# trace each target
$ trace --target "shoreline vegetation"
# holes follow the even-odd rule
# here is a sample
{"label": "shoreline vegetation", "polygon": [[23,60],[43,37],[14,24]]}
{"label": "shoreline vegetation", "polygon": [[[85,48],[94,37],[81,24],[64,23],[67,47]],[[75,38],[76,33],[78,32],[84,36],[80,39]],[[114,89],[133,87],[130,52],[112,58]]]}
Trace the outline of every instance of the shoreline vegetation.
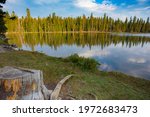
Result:
{"label": "shoreline vegetation", "polygon": [[6,34],[12,34],[15,33],[13,34],[18,33],[114,33],[112,32],[107,32],[93,31],[53,31],[51,32],[6,32]]}
{"label": "shoreline vegetation", "polygon": [[8,34],[31,34],[38,33],[45,34],[43,33],[47,34],[45,33],[49,34],[47,33],[52,34],[56,34],[54,33],[59,34],[59,33],[62,34],[60,33],[65,34],[69,33],[68,34],[70,33],[71,34],[77,34],[75,33],[80,34],[84,34],[91,33],[92,34],[96,33],[99,34],[97,33],[102,34],[119,34],[117,33],[121,34],[119,33],[124,34],[150,34],[150,33],[146,33],[142,32],[144,33],[140,32],[141,33],[137,32],[131,32],[133,33],[127,32],[109,32],[95,31],[54,31],[50,32],[8,32],[4,33],[7,35]]}
{"label": "shoreline vegetation", "polygon": [[109,72],[99,71],[97,68],[98,63],[93,59],[89,59],[82,57],[80,57],[76,54],[66,58],[59,58],[48,56],[42,53],[25,51],[7,51],[3,53],[0,53],[0,68],[6,66],[10,66],[21,67],[31,69],[38,69],[43,71],[44,77],[44,82],[49,90],[53,90],[59,81],[64,77],[70,74],[75,74],[75,76],[64,84],[61,90],[60,97],[63,99],[73,99],[80,100],[84,99],[93,100],[97,99],[100,100],[106,99],[111,100],[118,100],[116,99],[123,100],[133,100],[140,99],[144,100],[146,99],[150,99],[150,81],[148,80],[133,77],[122,73],[114,72]]}

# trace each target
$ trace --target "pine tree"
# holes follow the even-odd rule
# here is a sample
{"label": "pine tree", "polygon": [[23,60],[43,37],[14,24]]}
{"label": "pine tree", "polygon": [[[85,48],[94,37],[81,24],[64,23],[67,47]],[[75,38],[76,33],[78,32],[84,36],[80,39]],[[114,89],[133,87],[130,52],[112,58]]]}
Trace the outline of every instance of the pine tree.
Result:
{"label": "pine tree", "polygon": [[6,0],[1,0],[0,2],[0,34],[1,34],[5,33],[7,29],[5,25],[4,16],[5,18],[5,11],[4,13],[2,9],[3,7],[1,4],[5,4]]}
{"label": "pine tree", "polygon": [[148,16],[145,26],[145,31],[143,32],[148,32],[146,33],[150,32],[150,18]]}

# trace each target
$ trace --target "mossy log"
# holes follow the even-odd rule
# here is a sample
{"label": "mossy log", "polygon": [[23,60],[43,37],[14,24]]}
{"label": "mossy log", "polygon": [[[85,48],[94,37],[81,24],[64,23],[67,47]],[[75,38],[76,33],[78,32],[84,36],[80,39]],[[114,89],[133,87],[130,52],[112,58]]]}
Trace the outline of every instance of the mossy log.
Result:
{"label": "mossy log", "polygon": [[51,91],[47,90],[43,82],[43,75],[41,71],[39,70],[35,70],[20,68],[9,67],[5,67],[0,69],[0,100],[40,100],[49,99],[50,97]]}

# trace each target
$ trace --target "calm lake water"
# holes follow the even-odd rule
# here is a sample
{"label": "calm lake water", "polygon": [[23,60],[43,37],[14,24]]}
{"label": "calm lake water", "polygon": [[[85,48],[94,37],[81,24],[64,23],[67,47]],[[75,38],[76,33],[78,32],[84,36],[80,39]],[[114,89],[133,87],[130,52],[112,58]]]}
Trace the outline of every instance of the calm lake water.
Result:
{"label": "calm lake water", "polygon": [[99,68],[100,70],[109,71],[117,71],[125,73],[134,76],[143,78],[148,79],[150,80],[150,34],[120,34],[116,33],[112,34],[75,34],[43,34],[35,33],[29,34],[25,33],[27,34],[9,34],[7,35],[11,40],[8,42],[12,44],[17,44],[18,47],[24,50],[37,51],[42,52],[50,56],[59,57],[66,57],[76,53],[81,56],[93,58],[95,59],[102,64]]}

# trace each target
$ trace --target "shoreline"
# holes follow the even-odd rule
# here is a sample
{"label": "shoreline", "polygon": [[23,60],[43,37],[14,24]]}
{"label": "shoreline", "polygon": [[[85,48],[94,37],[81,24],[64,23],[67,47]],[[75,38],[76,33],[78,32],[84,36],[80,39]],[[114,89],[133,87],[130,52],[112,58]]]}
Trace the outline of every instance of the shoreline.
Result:
{"label": "shoreline", "polygon": [[[150,80],[142,77],[136,76],[134,76],[130,74],[125,73],[118,71],[107,71],[98,69],[100,70],[98,71],[107,72],[115,72],[123,74],[134,77],[140,79],[149,80],[150,82]],[[18,51],[20,49],[16,47],[15,48],[11,45],[8,44],[8,47],[5,48],[8,48],[7,51],[11,51],[14,50]],[[59,57],[51,56],[44,54],[47,56],[57,58],[62,58],[64,57]],[[46,32],[49,33],[62,33],[60,32]],[[25,32],[28,33],[39,33],[37,32]],[[32,51],[28,50],[28,52],[35,52],[33,51]],[[21,51],[26,51],[26,50],[22,50],[21,48]],[[20,33],[18,32],[12,32],[15,33]],[[82,32],[85,33],[89,33],[87,32]],[[68,32],[64,32],[64,33],[68,33]],[[100,33],[104,33],[106,32],[102,32]],[[39,53],[42,53],[40,52],[36,51]],[[71,32],[69,32],[69,33],[73,33]],[[75,32],[78,33],[80,32]],[[66,56],[65,58],[67,58]],[[95,33],[96,33],[96,32],[95,31]],[[109,31],[109,33],[110,33],[110,32]],[[8,34],[9,34],[9,33],[8,32]],[[1,49],[1,48],[0,47],[0,49]]]}
{"label": "shoreline", "polygon": [[74,34],[81,34],[79,33],[84,34],[91,33],[95,34],[93,33],[106,34],[150,34],[150,33],[146,33],[132,32],[108,32],[94,31],[53,31],[51,32],[8,32],[4,33],[7,35],[8,34],[21,34],[21,33],[25,34],[29,34],[32,33],[30,34],[34,33],[32,34],[37,33],[41,33],[42,34],[46,33],[49,34],[47,33],[52,34],[68,34],[66,33],[70,34],[68,33],[72,34],[76,33]]}
{"label": "shoreline", "polygon": [[19,48],[15,45],[14,44],[10,45],[8,42],[9,39],[4,36],[6,35],[0,35],[0,53],[3,53],[9,51],[19,50]]}
{"label": "shoreline", "polygon": [[138,100],[136,99],[141,100],[150,99],[150,81],[146,79],[143,79],[135,77],[119,72],[114,72],[116,71],[111,72],[99,71],[98,69],[94,70],[90,69],[85,70],[87,63],[88,62],[91,67],[88,68],[93,68],[93,63],[88,61],[90,60],[88,59],[75,58],[73,57],[72,59],[68,57],[66,58],[59,58],[45,55],[45,54],[38,52],[24,51],[17,51],[13,50],[15,51],[7,51],[3,53],[0,53],[0,68],[4,67],[5,66],[12,66],[39,70],[43,71],[44,79],[44,83],[49,90],[54,90],[54,89],[59,81],[65,76],[69,75],[70,74],[75,74],[74,78],[70,80],[62,86],[61,92],[59,96],[64,100],[72,99],[72,97],[77,100],[84,100],[82,99],[91,100],[96,100],[94,99],[101,100]]}
{"label": "shoreline", "polygon": [[[3,45],[1,45],[0,43],[0,53],[8,52],[15,51],[19,51],[19,48],[17,47],[13,48],[15,47],[11,47],[13,46],[8,44],[6,45],[1,44]],[[129,74],[117,71],[109,71],[101,70],[97,68],[98,71],[102,72],[115,73],[123,74],[129,76],[139,79],[147,80],[150,81],[149,79],[141,78],[143,77],[133,76]],[[34,51],[20,50],[23,52],[36,52],[40,54],[44,54],[43,53],[35,51]],[[58,57],[50,56],[45,54],[45,56],[56,58],[61,58],[64,59],[69,57],[62,58],[64,57]]]}
{"label": "shoreline", "polygon": [[113,33],[111,32],[107,32],[93,31],[62,31],[64,32],[60,31],[53,31],[51,32],[6,32],[6,36],[8,34],[12,34],[25,33],[30,33],[28,34],[32,33],[30,34],[35,33],[41,33],[41,34],[45,33],[56,34],[60,34],[60,33],[64,34],[71,33],[71,34],[76,33],[86,33],[84,34],[89,33]]}
{"label": "shoreline", "polygon": [[[44,77],[44,81],[46,85],[49,90],[53,90],[53,89],[60,80],[62,78],[70,74],[75,74],[75,78],[72,79],[65,84],[63,85],[62,90],[60,96],[61,94],[62,99],[70,99],[69,94],[71,97],[75,97],[75,99],[90,99],[95,99],[95,97],[93,98],[93,94],[98,99],[128,99],[150,99],[150,81],[145,79],[136,78],[122,73],[114,72],[107,72],[95,70],[94,71],[88,70],[83,69],[82,66],[78,65],[78,64],[73,62],[74,58],[73,59],[67,58],[59,58],[48,56],[42,53],[37,52],[21,51],[8,51],[4,53],[0,53],[0,67],[8,66],[23,67],[21,68],[35,69],[43,71]],[[83,64],[84,62],[89,60],[83,59]],[[80,62],[80,57],[79,59],[79,64]],[[71,94],[69,93],[72,92]]]}

